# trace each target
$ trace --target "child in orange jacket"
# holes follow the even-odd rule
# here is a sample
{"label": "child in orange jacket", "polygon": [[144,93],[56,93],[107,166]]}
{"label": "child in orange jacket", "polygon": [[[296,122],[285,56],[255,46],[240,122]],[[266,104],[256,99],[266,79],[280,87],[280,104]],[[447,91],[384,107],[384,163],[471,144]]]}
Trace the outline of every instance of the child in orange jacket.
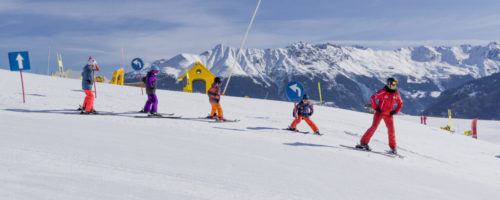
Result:
{"label": "child in orange jacket", "polygon": [[211,87],[207,92],[212,109],[209,118],[214,118],[217,120],[223,120],[224,122],[225,118],[223,116],[223,111],[221,106],[219,102],[220,101],[221,87],[220,89],[221,83],[221,79],[218,77],[216,77]]}

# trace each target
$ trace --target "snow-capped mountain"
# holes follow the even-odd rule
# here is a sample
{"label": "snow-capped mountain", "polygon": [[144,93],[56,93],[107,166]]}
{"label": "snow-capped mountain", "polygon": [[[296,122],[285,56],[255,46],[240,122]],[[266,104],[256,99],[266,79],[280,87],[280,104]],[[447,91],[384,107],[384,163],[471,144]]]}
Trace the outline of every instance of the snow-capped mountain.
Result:
{"label": "snow-capped mountain", "polygon": [[[270,49],[243,49],[236,63],[232,78],[226,94],[236,96],[246,96],[258,98],[285,99],[285,86],[292,81],[298,81],[304,84],[306,91],[312,99],[319,100],[318,82],[320,82],[324,101],[331,102],[338,107],[356,110],[364,110],[363,105],[367,103],[370,95],[384,86],[385,80],[389,77],[395,77],[400,81],[399,89],[405,102],[402,112],[413,114],[420,114],[428,105],[432,104],[442,91],[462,84],[470,80],[487,76],[500,71],[500,45],[494,42],[484,46],[463,45],[454,47],[434,47],[424,46],[404,48],[391,51],[375,50],[358,46],[340,46],[327,43],[314,45],[302,42],[298,42],[284,48]],[[175,78],[181,75],[198,61],[202,63],[217,76],[227,77],[231,66],[236,58],[238,49],[220,44],[211,49],[198,55],[192,54],[180,54],[167,60],[163,59],[155,61],[162,69],[163,75],[159,78],[164,82],[159,86],[166,89],[182,90],[182,83],[175,82]],[[127,73],[126,80],[136,80],[136,72]]]}
{"label": "snow-capped mountain", "polygon": [[424,111],[425,114],[433,116],[448,116],[448,109],[451,109],[453,117],[466,118],[495,119],[500,119],[500,107],[497,105],[500,98],[500,73],[497,73],[490,76],[470,81],[458,87],[446,90],[440,96],[434,104]]}

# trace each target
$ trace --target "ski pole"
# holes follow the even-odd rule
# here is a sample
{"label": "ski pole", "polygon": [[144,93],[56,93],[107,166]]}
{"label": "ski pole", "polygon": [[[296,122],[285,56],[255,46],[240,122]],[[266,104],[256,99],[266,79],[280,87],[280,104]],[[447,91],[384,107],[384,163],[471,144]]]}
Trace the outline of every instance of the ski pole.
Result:
{"label": "ski pole", "polygon": [[94,70],[92,70],[93,76],[94,88],[95,98],[97,98],[97,92],[96,88],[95,77]]}

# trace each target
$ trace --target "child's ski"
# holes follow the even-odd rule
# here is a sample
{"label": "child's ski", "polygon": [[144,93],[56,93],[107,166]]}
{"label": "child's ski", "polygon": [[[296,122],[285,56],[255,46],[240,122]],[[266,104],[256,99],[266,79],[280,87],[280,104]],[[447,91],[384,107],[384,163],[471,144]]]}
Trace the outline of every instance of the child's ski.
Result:
{"label": "child's ski", "polygon": [[[137,113],[142,113],[147,114],[147,112],[135,111],[127,111],[134,114]],[[175,113],[158,113],[162,115],[166,115],[170,116],[175,115]]]}
{"label": "child's ski", "polygon": [[310,132],[306,131],[293,130],[286,128],[281,129],[283,130],[287,130],[288,131],[300,133],[305,134],[310,134],[308,133]]}
{"label": "child's ski", "polygon": [[226,120],[219,120],[207,121],[210,123],[219,123],[234,122],[238,122],[241,120],[237,119],[232,120],[228,119],[224,119]]}
{"label": "child's ski", "polygon": [[182,117],[180,116],[151,116],[148,115],[144,116],[133,116],[136,118],[163,118],[178,119]]}

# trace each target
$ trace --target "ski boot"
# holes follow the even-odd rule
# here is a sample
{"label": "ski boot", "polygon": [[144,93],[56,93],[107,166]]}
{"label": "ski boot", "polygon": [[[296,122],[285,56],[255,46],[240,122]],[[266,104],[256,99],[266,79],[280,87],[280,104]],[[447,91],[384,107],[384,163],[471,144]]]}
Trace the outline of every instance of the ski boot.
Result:
{"label": "ski boot", "polygon": [[90,114],[100,114],[94,109],[93,108],[90,112]]}
{"label": "ski boot", "polygon": [[296,131],[296,128],[294,127],[289,126],[289,127],[284,130]]}
{"label": "ski boot", "polygon": [[208,119],[217,119],[217,114],[216,113],[213,115],[208,114],[205,118]]}
{"label": "ski boot", "polygon": [[320,130],[318,130],[313,133],[316,135],[317,135],[321,136],[322,134],[318,131]]}
{"label": "ski boot", "polygon": [[355,146],[355,147],[359,149],[363,149],[367,151],[371,151],[371,149],[368,144],[361,143]]}
{"label": "ski boot", "polygon": [[217,120],[215,121],[226,121],[226,119],[222,117],[213,117]]}
{"label": "ski boot", "polygon": [[76,110],[81,111],[85,111],[85,107],[79,106],[80,107]]}
{"label": "ski boot", "polygon": [[90,112],[88,112],[84,110],[83,110],[79,113],[83,115],[88,115],[92,113]]}
{"label": "ski boot", "polygon": [[146,111],[143,109],[142,109],[138,112],[141,113],[148,113],[148,111]]}
{"label": "ski boot", "polygon": [[397,154],[397,149],[395,148],[390,148],[392,149],[388,152],[392,154]]}
{"label": "ski boot", "polygon": [[151,112],[147,115],[150,117],[162,117],[162,115],[156,112]]}

